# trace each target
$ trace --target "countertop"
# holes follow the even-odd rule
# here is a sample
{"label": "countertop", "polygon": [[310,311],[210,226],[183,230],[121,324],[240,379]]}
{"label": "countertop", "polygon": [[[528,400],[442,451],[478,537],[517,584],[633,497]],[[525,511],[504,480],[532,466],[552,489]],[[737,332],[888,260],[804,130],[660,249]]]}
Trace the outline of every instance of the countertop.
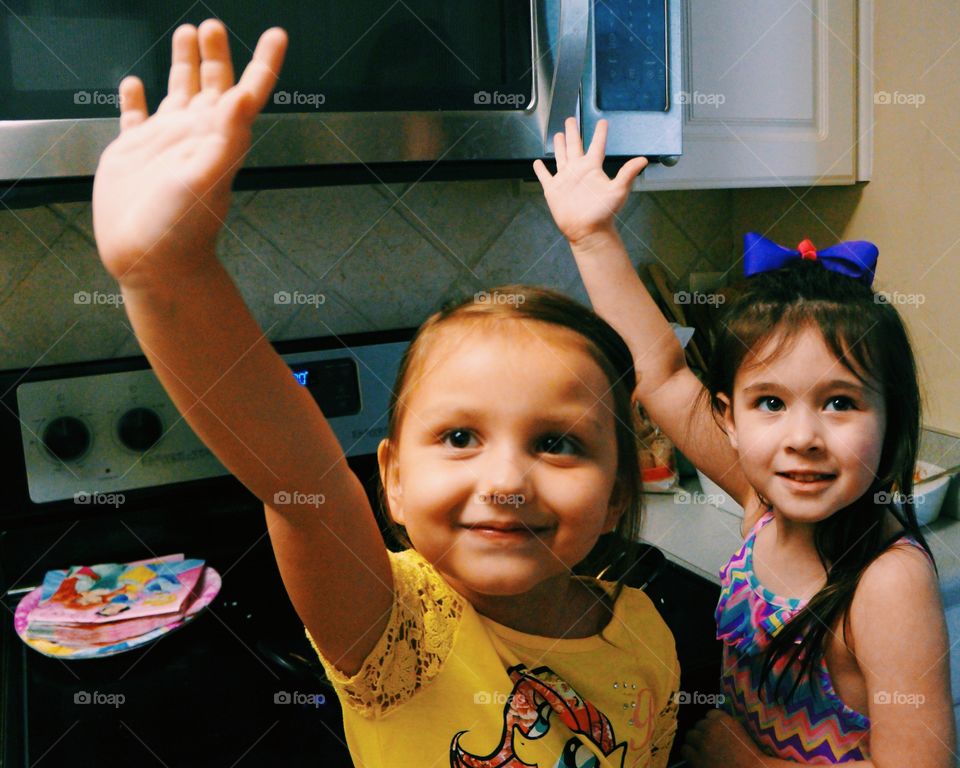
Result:
{"label": "countertop", "polygon": [[[699,482],[695,477],[682,482],[686,495],[646,493],[642,534],[643,540],[661,549],[669,560],[719,585],[719,570],[743,542],[739,530],[742,518],[738,515],[701,502],[697,503],[698,494],[703,496]],[[945,609],[960,603],[960,520],[942,515],[929,526],[924,526],[922,530],[933,553],[938,570]]]}

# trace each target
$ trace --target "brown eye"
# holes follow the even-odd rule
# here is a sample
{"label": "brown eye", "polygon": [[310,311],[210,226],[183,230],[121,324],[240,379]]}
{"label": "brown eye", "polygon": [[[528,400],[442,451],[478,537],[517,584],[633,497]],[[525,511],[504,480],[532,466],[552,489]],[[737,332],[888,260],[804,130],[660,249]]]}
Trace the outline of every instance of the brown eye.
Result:
{"label": "brown eye", "polygon": [[568,436],[559,434],[553,434],[542,437],[537,446],[538,451],[555,455],[576,455],[581,453],[580,446],[575,440]]}
{"label": "brown eye", "polygon": [[847,411],[856,409],[856,404],[851,398],[844,396],[837,396],[830,399],[827,403],[828,410],[831,405],[837,406],[832,410],[839,411]]}
{"label": "brown eye", "polygon": [[442,441],[454,448],[464,449],[471,446],[471,440],[475,438],[472,433],[466,429],[459,428],[450,430],[443,434]]}
{"label": "brown eye", "polygon": [[755,407],[762,411],[773,412],[777,412],[783,409],[784,405],[781,399],[773,396],[759,397],[755,402]]}

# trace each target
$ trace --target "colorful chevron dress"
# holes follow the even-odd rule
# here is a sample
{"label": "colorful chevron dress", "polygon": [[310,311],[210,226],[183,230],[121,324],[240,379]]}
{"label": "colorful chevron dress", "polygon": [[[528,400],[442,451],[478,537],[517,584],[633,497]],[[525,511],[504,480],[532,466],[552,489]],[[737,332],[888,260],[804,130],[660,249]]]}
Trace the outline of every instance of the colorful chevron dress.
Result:
{"label": "colorful chevron dress", "polygon": [[[787,703],[782,703],[796,679],[783,658],[778,659],[764,686],[763,698],[758,694],[765,652],[771,638],[804,606],[806,601],[779,596],[764,588],[756,578],[753,567],[753,550],[757,532],[774,518],[769,511],[758,521],[740,549],[720,571],[721,593],[716,612],[718,639],[723,641],[722,689],[725,709],[740,721],[763,751],[773,757],[809,764],[830,764],[869,759],[869,718],[845,705],[835,691],[824,658],[814,672],[813,681],[807,676]],[[780,700],[771,706],[774,687],[781,677]],[[904,536],[900,539],[920,546],[912,537]]]}

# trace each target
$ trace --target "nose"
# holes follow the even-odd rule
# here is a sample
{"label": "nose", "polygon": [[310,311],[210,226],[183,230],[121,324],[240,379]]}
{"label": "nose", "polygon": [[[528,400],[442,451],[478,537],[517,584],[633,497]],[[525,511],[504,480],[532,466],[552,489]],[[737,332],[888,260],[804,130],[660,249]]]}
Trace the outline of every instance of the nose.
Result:
{"label": "nose", "polygon": [[529,503],[532,498],[532,484],[529,479],[535,459],[519,449],[508,444],[489,448],[477,482],[478,499],[480,503],[515,507]]}
{"label": "nose", "polygon": [[791,409],[787,420],[786,445],[787,449],[800,453],[807,453],[823,449],[822,422],[818,414],[806,405],[801,405]]}

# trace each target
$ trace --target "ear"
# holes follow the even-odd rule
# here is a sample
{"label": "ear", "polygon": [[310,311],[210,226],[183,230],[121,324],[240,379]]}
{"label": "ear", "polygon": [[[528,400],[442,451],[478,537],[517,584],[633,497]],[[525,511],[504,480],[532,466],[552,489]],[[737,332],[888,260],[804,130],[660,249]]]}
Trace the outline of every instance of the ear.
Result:
{"label": "ear", "polygon": [[404,520],[402,500],[402,491],[399,480],[399,471],[394,449],[389,440],[383,438],[378,445],[377,453],[381,483],[383,487],[389,513],[394,522],[404,526]]}
{"label": "ear", "polygon": [[724,429],[732,448],[738,451],[738,445],[733,413],[732,401],[726,393],[718,393],[717,398],[721,404]]}
{"label": "ear", "polygon": [[619,479],[617,479],[612,492],[608,506],[608,511],[601,534],[613,532],[626,508],[626,500],[622,491],[622,486]]}

